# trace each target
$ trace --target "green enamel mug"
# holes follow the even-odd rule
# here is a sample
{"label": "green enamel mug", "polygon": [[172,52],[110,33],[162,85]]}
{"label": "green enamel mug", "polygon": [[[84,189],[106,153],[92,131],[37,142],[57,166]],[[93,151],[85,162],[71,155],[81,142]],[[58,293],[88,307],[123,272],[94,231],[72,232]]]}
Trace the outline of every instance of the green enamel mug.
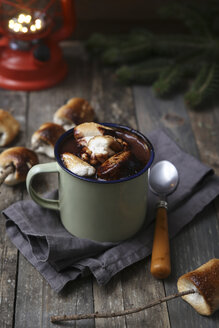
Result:
{"label": "green enamel mug", "polygon": [[[110,181],[96,180],[90,178],[78,176],[66,168],[61,160],[59,152],[60,146],[68,135],[71,134],[73,129],[69,130],[62,135],[57,142],[54,149],[56,162],[34,165],[28,173],[26,183],[27,189],[29,194],[34,201],[41,206],[52,210],[56,210],[60,212],[60,218],[63,225],[71,234],[81,238],[85,238],[105,242],[118,242],[129,238],[139,231],[145,220],[147,208],[148,176],[148,172],[154,158],[154,150],[152,144],[144,135],[137,131],[121,125],[109,123],[104,123],[104,125],[114,128],[124,129],[128,132],[133,133],[145,143],[150,152],[150,156],[148,161],[143,169],[134,175],[119,179]],[[55,200],[47,199],[35,191],[32,185],[34,176],[43,173],[49,173],[51,172],[57,172],[59,176],[59,184],[58,188],[59,194],[59,199]]]}

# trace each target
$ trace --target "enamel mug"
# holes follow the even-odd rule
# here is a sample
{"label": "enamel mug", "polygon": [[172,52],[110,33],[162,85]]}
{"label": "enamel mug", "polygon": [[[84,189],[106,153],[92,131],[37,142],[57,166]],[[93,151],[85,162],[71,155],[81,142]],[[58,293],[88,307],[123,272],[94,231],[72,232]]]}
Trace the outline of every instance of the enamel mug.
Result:
{"label": "enamel mug", "polygon": [[[126,177],[119,180],[106,181],[93,179],[79,176],[73,173],[65,167],[60,157],[59,152],[60,146],[67,136],[72,133],[72,129],[64,133],[58,140],[55,146],[55,162],[40,164],[33,166],[28,173],[26,183],[28,192],[33,200],[41,206],[52,210],[56,210],[60,212],[60,218],[63,225],[71,234],[78,237],[107,242],[116,242],[124,240],[133,236],[142,226],[146,218],[148,183],[148,171],[154,159],[154,150],[152,145],[148,139],[138,131],[117,124],[105,123],[104,125],[114,128],[122,128],[135,134],[145,142],[150,151],[150,156],[149,160],[143,169],[133,176]],[[35,191],[32,185],[33,178],[40,173],[48,173],[50,172],[57,172],[59,176],[59,184],[58,188],[59,194],[59,200],[46,199]]]}

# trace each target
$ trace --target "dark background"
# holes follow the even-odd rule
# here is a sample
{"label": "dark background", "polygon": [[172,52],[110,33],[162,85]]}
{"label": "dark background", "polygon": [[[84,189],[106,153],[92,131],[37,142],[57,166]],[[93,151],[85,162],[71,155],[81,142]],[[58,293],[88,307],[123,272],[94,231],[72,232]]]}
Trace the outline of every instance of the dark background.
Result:
{"label": "dark background", "polygon": [[[146,27],[154,32],[163,33],[167,33],[186,32],[186,28],[177,19],[172,19],[164,20],[159,17],[158,10],[161,6],[174,1],[162,0],[155,0],[151,1],[143,0],[75,0],[76,19],[77,18],[75,31],[72,37],[74,39],[87,39],[92,33],[97,32],[107,34],[112,34],[126,32],[135,27]],[[179,0],[173,2],[184,2]]]}

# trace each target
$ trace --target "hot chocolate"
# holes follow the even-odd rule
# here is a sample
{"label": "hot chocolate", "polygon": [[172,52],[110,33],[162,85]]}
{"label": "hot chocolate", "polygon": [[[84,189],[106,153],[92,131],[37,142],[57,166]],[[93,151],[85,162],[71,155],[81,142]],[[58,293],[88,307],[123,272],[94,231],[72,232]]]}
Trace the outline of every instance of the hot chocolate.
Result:
{"label": "hot chocolate", "polygon": [[109,124],[99,124],[91,122],[92,123],[84,123],[77,126],[72,130],[69,130],[69,132],[59,145],[58,152],[58,157],[66,168],[77,175],[96,180],[105,180],[109,181],[114,180],[118,180],[122,178],[132,176],[144,169],[148,162],[151,156],[151,146],[148,140],[138,132],[126,127],[115,128]]}
{"label": "hot chocolate", "polygon": [[[41,206],[59,211],[63,226],[74,236],[106,242],[116,242],[124,240],[134,235],[144,224],[147,210],[148,184],[148,171],[154,159],[154,150],[150,142],[139,132],[117,124],[97,124],[92,122],[82,124],[65,132],[57,141],[55,147],[55,162],[36,165],[29,171],[27,178],[27,189],[33,200]],[[58,200],[44,198],[37,194],[32,185],[33,178],[40,173],[46,173],[50,172],[58,172],[59,178],[58,192],[59,196]]]}

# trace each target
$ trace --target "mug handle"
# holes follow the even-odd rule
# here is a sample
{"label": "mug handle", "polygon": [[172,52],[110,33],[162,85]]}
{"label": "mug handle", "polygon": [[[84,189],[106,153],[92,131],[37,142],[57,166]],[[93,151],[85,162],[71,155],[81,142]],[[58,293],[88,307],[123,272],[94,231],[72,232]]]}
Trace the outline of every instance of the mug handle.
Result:
{"label": "mug handle", "polygon": [[47,199],[41,196],[36,192],[32,186],[32,182],[34,177],[38,174],[43,173],[53,173],[58,172],[57,162],[52,162],[50,163],[38,164],[33,166],[29,171],[27,175],[26,182],[26,184],[27,190],[29,194],[34,201],[41,206],[46,208],[55,210],[59,210],[59,200],[55,200]]}

